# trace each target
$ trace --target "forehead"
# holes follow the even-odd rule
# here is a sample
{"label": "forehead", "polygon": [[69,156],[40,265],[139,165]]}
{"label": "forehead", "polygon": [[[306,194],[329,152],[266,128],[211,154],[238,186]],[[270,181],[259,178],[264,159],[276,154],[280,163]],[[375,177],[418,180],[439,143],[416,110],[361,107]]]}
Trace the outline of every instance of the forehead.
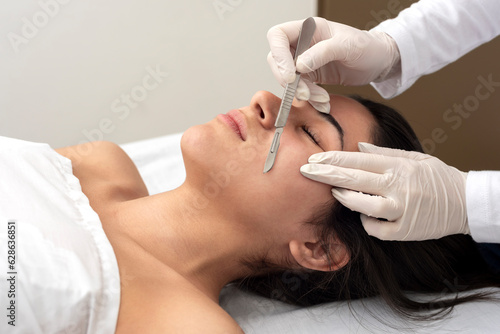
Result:
{"label": "forehead", "polygon": [[357,144],[359,142],[372,142],[371,131],[376,125],[376,121],[369,111],[360,103],[350,98],[343,96],[331,94],[330,97],[330,103],[331,109],[330,113],[338,122],[344,131],[344,151],[358,151]]}

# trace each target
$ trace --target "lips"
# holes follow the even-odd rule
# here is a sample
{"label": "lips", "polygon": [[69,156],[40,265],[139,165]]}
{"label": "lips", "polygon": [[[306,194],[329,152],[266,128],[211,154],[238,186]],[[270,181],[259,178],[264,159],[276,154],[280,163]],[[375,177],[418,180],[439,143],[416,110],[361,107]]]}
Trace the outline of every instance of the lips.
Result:
{"label": "lips", "polygon": [[246,127],[246,122],[244,117],[239,110],[232,110],[225,114],[218,115],[218,117],[221,121],[225,123],[245,142],[247,136]]}

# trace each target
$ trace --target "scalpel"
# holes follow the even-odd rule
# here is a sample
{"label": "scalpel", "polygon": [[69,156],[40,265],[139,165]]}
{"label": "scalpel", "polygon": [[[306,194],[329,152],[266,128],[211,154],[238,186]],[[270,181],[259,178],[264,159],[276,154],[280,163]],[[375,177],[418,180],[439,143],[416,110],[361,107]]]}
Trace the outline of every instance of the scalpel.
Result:
{"label": "scalpel", "polygon": [[[300,79],[300,73],[296,72],[296,77],[295,81],[286,85],[277,117],[275,123],[276,129],[265,164],[263,173],[267,173],[273,167],[276,157],[282,133],[292,106],[293,99]],[[316,26],[314,19],[310,17],[304,21],[299,37],[294,57],[294,61],[295,63],[299,55],[309,48]]]}

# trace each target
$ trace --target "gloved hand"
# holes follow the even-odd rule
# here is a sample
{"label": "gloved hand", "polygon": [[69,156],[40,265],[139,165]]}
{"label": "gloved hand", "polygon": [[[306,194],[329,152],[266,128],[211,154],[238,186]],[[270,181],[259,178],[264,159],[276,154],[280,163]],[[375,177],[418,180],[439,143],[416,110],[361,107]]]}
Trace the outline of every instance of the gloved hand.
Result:
{"label": "gloved hand", "polygon": [[299,56],[295,67],[292,55],[295,49],[303,20],[284,23],[273,27],[269,30],[267,36],[271,50],[267,58],[274,75],[282,86],[295,80],[295,74],[296,70],[301,73],[301,79],[295,96],[300,100],[308,100],[318,111],[329,112],[329,95],[325,90],[313,83],[353,85],[363,85],[384,80],[393,68],[399,68],[400,56],[396,43],[392,38],[383,32],[377,31],[364,31],[342,24],[315,17],[315,22],[317,27],[313,39],[313,46]]}
{"label": "gloved hand", "polygon": [[[368,234],[383,240],[418,240],[435,239],[454,234],[470,234],[467,220],[466,205],[466,184],[467,174],[447,165],[435,157],[421,153],[384,148],[365,143],[358,143],[360,152],[346,152],[338,151],[315,154],[309,158],[309,164],[301,166],[301,173],[308,178],[335,186],[331,193],[340,203],[354,211],[360,212],[363,225]],[[381,218],[388,221],[382,221],[376,218]]]}

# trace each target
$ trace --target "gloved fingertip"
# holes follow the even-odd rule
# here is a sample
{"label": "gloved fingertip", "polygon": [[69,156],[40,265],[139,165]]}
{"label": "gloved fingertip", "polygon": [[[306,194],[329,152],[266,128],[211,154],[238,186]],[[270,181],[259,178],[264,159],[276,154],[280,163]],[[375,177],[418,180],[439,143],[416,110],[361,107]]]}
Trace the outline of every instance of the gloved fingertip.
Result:
{"label": "gloved fingertip", "polygon": [[299,100],[304,101],[305,101],[309,100],[310,96],[310,92],[308,88],[298,87],[296,91],[295,97]]}
{"label": "gloved fingertip", "polygon": [[307,55],[300,55],[297,60],[296,63],[296,67],[298,72],[303,73],[308,73],[312,71],[313,71],[312,65],[313,67],[313,62],[311,57]]}
{"label": "gloved fingertip", "polygon": [[372,217],[368,216],[364,214],[360,214],[360,219],[362,223],[363,227],[367,233],[369,235],[380,239],[380,231],[382,226],[380,221]]}
{"label": "gloved fingertip", "polygon": [[283,80],[288,84],[294,82],[296,78],[296,74],[297,73],[288,71],[284,70],[286,71],[281,71]]}
{"label": "gloved fingertip", "polygon": [[317,167],[312,164],[305,164],[300,167],[300,171],[303,175],[308,174],[313,174],[317,169]]}
{"label": "gloved fingertip", "polygon": [[340,200],[343,196],[342,197],[342,192],[340,188],[332,187],[331,192],[334,197],[338,199],[340,198]]}
{"label": "gloved fingertip", "polygon": [[358,144],[358,148],[360,152],[368,153],[374,151],[377,147],[378,146],[369,143],[363,142],[359,142]]}
{"label": "gloved fingertip", "polygon": [[320,103],[328,103],[328,105],[330,101],[330,97],[329,95],[325,90],[324,93],[318,93],[318,91],[314,92],[311,92],[311,96],[310,99],[315,102]]}
{"label": "gloved fingertip", "polygon": [[312,155],[311,155],[308,160],[308,161],[310,164],[319,163],[323,161],[324,159],[324,153],[317,153]]}
{"label": "gloved fingertip", "polygon": [[401,236],[399,233],[395,232],[394,226],[394,222],[387,221],[361,214],[360,218],[364,229],[369,235],[385,241],[392,241],[397,240],[402,241],[407,238]]}
{"label": "gloved fingertip", "polygon": [[319,112],[327,114],[329,114],[330,110],[330,104],[329,102],[325,103],[323,103],[315,101],[316,97],[313,97],[311,96],[308,102],[309,102],[312,107]]}
{"label": "gloved fingertip", "polygon": [[330,103],[326,102],[328,103],[321,103],[315,104],[314,108],[318,111],[325,114],[329,114],[330,112]]}

